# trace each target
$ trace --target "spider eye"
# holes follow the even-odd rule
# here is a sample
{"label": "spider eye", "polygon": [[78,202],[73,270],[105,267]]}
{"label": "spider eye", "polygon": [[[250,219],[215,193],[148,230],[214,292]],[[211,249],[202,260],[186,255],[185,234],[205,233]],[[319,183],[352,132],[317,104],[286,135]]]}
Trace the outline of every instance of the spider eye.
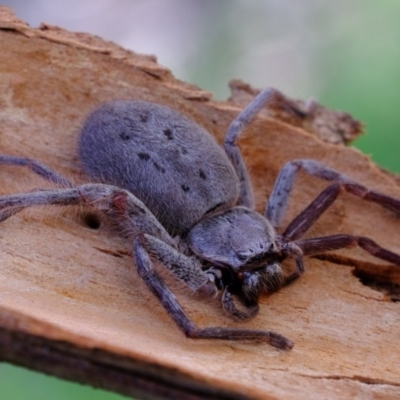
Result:
{"label": "spider eye", "polygon": [[237,254],[237,257],[239,261],[243,262],[247,260],[248,258],[248,256],[244,254],[239,254],[241,253]]}

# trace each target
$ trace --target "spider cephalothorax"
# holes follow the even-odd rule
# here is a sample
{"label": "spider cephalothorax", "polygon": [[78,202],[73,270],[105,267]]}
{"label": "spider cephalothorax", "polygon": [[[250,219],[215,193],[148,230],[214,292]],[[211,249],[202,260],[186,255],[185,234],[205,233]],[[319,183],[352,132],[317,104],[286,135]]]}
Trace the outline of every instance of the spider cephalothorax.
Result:
{"label": "spider cephalothorax", "polygon": [[270,293],[280,288],[284,281],[284,275],[280,263],[290,250],[283,244],[281,239],[266,218],[247,207],[238,206],[206,217],[192,228],[188,236],[189,246],[197,256],[210,262],[219,267],[225,279],[222,279],[224,289],[239,295],[250,304],[255,303],[261,293]]}
{"label": "spider cephalothorax", "polygon": [[[270,331],[213,327],[200,329],[188,317],[169,288],[154,269],[153,259],[158,260],[193,291],[210,296],[220,294],[224,311],[243,320],[253,316],[259,311],[257,301],[261,293],[270,293],[299,277],[304,272],[303,257],[350,246],[357,245],[374,256],[400,266],[400,256],[381,247],[368,238],[343,234],[315,238],[301,239],[305,233],[334,201],[342,190],[400,213],[400,201],[362,186],[347,176],[333,170],[314,160],[292,160],[284,166],[275,183],[264,216],[255,211],[252,191],[247,171],[237,144],[237,138],[262,107],[266,106],[278,96],[282,100],[283,96],[274,89],[265,89],[237,117],[230,126],[222,149],[210,134],[185,116],[164,106],[140,101],[118,101],[104,104],[92,113],[85,122],[79,140],[79,150],[82,166],[92,181],[103,182],[77,186],[39,162],[26,158],[0,155],[0,164],[26,165],[39,175],[58,184],[61,188],[0,197],[0,222],[25,208],[36,205],[93,205],[115,220],[132,241],[134,258],[139,274],[185,334],[191,338],[263,341],[282,349],[293,348],[293,342],[278,334]],[[280,228],[298,170],[332,183],[284,229]],[[282,272],[281,263],[287,256],[295,260],[295,271],[287,275]],[[287,109],[298,113],[295,103],[287,101]]]}

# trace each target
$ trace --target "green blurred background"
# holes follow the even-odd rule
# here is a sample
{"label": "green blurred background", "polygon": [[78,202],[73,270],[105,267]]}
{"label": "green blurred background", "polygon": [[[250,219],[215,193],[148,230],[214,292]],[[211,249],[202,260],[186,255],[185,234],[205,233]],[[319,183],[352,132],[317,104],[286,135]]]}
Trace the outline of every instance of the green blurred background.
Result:
{"label": "green blurred background", "polygon": [[[225,99],[229,96],[228,81],[237,77],[259,88],[274,86],[294,98],[316,97],[320,102],[333,108],[345,110],[365,123],[367,134],[356,141],[355,146],[371,156],[380,165],[394,172],[400,172],[399,152],[400,146],[400,115],[397,110],[400,99],[400,1],[394,0],[217,0],[66,0],[61,3],[48,0],[10,0],[4,4],[13,7],[17,15],[36,27],[43,21],[75,31],[86,31],[116,42],[137,52],[156,54],[160,63],[170,68],[178,78],[191,82],[214,93],[216,98]],[[118,399],[123,397],[114,394],[59,380],[5,364],[0,364],[0,399],[14,400],[51,399]]]}

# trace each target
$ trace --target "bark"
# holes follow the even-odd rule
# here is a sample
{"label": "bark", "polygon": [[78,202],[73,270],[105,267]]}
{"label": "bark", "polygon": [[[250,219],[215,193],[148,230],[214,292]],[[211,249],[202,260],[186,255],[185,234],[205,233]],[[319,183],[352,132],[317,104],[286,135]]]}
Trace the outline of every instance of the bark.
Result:
{"label": "bark", "polygon": [[[308,259],[305,274],[299,281],[268,297],[262,296],[260,314],[254,319],[239,326],[277,331],[296,342],[292,351],[280,351],[267,345],[186,339],[138,276],[132,260],[131,245],[105,224],[96,229],[90,229],[84,210],[47,208],[27,210],[2,223],[0,233],[0,359],[65,378],[143,398],[226,398],[289,399],[301,397],[310,399],[367,397],[376,399],[400,396],[400,312],[399,303],[393,302],[400,280],[399,268],[386,265],[356,249],[337,252],[322,259]],[[156,63],[155,57],[139,55],[87,34],[75,34],[47,25],[32,29],[14,17],[8,9],[0,8],[0,153],[36,158],[78,182],[84,182],[77,155],[76,140],[82,121],[90,110],[106,100],[135,98],[165,104],[187,114],[214,134],[221,142],[231,120],[236,116],[254,90],[244,84],[234,84],[233,98],[226,102],[215,102],[210,93],[175,79],[169,71]],[[313,158],[347,174],[369,187],[400,198],[399,181],[383,171],[357,150],[324,141],[327,126],[346,139],[329,142],[348,141],[360,131],[360,125],[349,116],[323,109],[330,115],[317,122],[316,118],[303,123],[283,116],[278,104],[274,112],[259,115],[240,141],[252,178],[258,210],[262,211],[276,176],[286,161],[296,158]],[[400,253],[400,218],[387,210],[344,194],[316,224],[309,237],[341,232],[367,236],[395,252]],[[224,315],[218,302],[198,300],[176,285],[177,296],[198,326],[238,326],[237,322]],[[1,166],[1,194],[13,193],[51,186],[24,168]],[[287,218],[287,223],[327,185],[302,174],[297,181]]]}

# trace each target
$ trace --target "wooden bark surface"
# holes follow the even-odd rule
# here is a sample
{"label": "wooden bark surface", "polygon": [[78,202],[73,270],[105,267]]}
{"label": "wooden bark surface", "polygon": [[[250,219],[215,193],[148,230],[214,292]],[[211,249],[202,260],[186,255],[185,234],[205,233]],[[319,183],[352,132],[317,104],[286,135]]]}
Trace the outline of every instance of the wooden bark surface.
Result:
{"label": "wooden bark surface", "polygon": [[[400,282],[400,271],[355,249],[335,253],[324,260],[308,259],[306,273],[298,282],[269,297],[262,296],[260,315],[240,326],[277,331],[296,342],[293,350],[285,352],[268,346],[220,341],[186,339],[137,275],[131,256],[131,246],[105,225],[93,230],[86,225],[83,210],[47,208],[27,210],[0,224],[0,359],[133,396],[168,398],[230,398],[291,399],[354,398],[395,398],[400,396],[400,303],[392,302],[389,295],[363,284],[353,273],[354,269],[375,282]],[[168,105],[187,114],[214,134],[221,141],[230,122],[241,109],[240,101],[216,102],[209,93],[177,80],[152,57],[139,55],[88,35],[74,34],[49,26],[33,29],[14,18],[6,8],[0,11],[0,152],[38,159],[78,182],[84,182],[77,157],[76,140],[83,119],[96,105],[111,99],[142,99]],[[278,172],[287,160],[297,158],[313,158],[346,173],[369,187],[400,198],[400,185],[357,150],[327,143],[298,127],[260,114],[240,141],[252,177],[258,209],[262,210]],[[400,218],[391,212],[343,194],[307,236],[344,232],[368,236],[395,252],[400,253]],[[224,315],[217,301],[201,302],[176,284],[176,291],[186,310],[199,326],[238,326],[237,322]],[[51,186],[24,168],[1,166],[1,194],[13,193]],[[297,182],[286,221],[290,220],[315,197],[326,184],[301,174]]]}

